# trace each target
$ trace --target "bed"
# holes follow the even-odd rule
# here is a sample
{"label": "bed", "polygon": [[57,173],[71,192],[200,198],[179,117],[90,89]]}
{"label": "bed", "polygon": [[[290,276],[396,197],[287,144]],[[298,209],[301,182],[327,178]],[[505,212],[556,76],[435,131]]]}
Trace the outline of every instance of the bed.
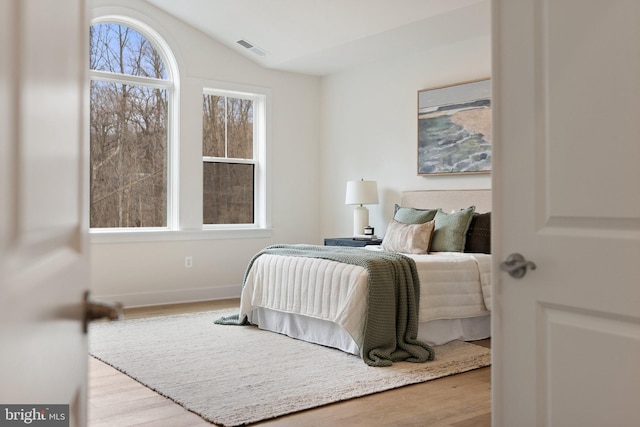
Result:
{"label": "bed", "polygon": [[[364,334],[370,302],[368,298],[368,270],[361,266],[323,258],[311,258],[265,253],[254,259],[247,270],[241,297],[240,316],[260,328],[318,344],[333,347],[362,357]],[[422,215],[435,208],[440,215],[429,223],[434,228],[439,217],[441,225],[452,218],[457,219],[463,210],[470,210],[472,219],[465,230],[465,250],[472,242],[471,235],[476,218],[483,217],[484,227],[474,227],[484,240],[482,248],[465,251],[432,251],[428,254],[402,253],[415,262],[416,271],[420,280],[417,339],[430,345],[438,345],[454,340],[470,341],[490,337],[491,281],[490,230],[491,190],[458,190],[454,191],[415,191],[403,192],[400,205],[396,205],[394,217],[381,246],[369,246],[364,249],[346,248],[354,250],[383,254],[394,244],[386,237],[394,235],[404,239],[405,234],[392,232],[392,226],[425,228],[427,224],[409,224],[396,220],[401,214]],[[430,249],[450,248],[436,237],[446,235],[442,228],[431,232]]]}

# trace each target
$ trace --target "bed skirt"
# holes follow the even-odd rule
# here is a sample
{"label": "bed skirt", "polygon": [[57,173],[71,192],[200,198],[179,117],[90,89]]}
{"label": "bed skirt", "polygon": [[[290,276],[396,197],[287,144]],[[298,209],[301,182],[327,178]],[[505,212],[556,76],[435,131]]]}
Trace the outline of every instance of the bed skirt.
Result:
{"label": "bed skirt", "polygon": [[[258,307],[247,313],[248,322],[256,325],[261,329],[279,333],[298,339],[338,349],[356,355],[360,355],[359,346],[344,328],[333,322],[297,314],[280,312],[265,308]],[[458,319],[440,319],[419,323],[418,339],[431,345],[441,345],[453,340],[474,341],[491,337],[491,326],[490,313],[482,316]]]}

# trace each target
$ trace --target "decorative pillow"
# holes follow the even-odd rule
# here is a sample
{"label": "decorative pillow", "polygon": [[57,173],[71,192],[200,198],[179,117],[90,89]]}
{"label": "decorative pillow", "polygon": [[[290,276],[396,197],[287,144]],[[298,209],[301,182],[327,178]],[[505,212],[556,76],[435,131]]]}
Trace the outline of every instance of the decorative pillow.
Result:
{"label": "decorative pillow", "polygon": [[466,237],[475,208],[475,206],[470,207],[454,213],[448,214],[440,210],[435,214],[435,229],[432,243],[431,250],[435,252],[463,252],[465,248]]}
{"label": "decorative pillow", "polygon": [[381,246],[383,250],[395,252],[415,254],[428,254],[435,225],[434,221],[429,221],[422,224],[408,224],[393,220],[389,224],[382,242]]}
{"label": "decorative pillow", "polygon": [[400,222],[408,224],[420,224],[425,223],[434,219],[436,214],[439,209],[419,209],[408,207],[402,207],[396,204],[395,206],[394,219]]}
{"label": "decorative pillow", "polygon": [[465,252],[474,253],[480,253],[491,254],[491,212],[487,213],[474,213],[466,237]]}

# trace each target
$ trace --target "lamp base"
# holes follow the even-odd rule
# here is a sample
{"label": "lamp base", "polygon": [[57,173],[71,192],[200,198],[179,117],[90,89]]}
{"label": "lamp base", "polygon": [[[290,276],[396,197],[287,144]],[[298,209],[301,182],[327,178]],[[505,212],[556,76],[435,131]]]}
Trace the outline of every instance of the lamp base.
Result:
{"label": "lamp base", "polygon": [[363,206],[358,206],[354,208],[354,224],[353,233],[354,237],[364,235],[364,228],[368,226],[369,218],[369,212],[367,208]]}

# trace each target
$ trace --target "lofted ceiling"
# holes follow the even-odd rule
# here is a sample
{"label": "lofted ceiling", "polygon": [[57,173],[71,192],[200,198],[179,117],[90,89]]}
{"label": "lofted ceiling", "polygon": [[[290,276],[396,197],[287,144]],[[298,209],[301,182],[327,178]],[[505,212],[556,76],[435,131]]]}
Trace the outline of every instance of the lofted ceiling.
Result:
{"label": "lofted ceiling", "polygon": [[[214,39],[265,67],[287,71],[316,75],[323,75],[372,62],[422,52],[428,49],[490,34],[490,0],[179,0],[146,0],[150,3],[201,31]],[[251,50],[238,44],[240,39],[255,47]]]}

